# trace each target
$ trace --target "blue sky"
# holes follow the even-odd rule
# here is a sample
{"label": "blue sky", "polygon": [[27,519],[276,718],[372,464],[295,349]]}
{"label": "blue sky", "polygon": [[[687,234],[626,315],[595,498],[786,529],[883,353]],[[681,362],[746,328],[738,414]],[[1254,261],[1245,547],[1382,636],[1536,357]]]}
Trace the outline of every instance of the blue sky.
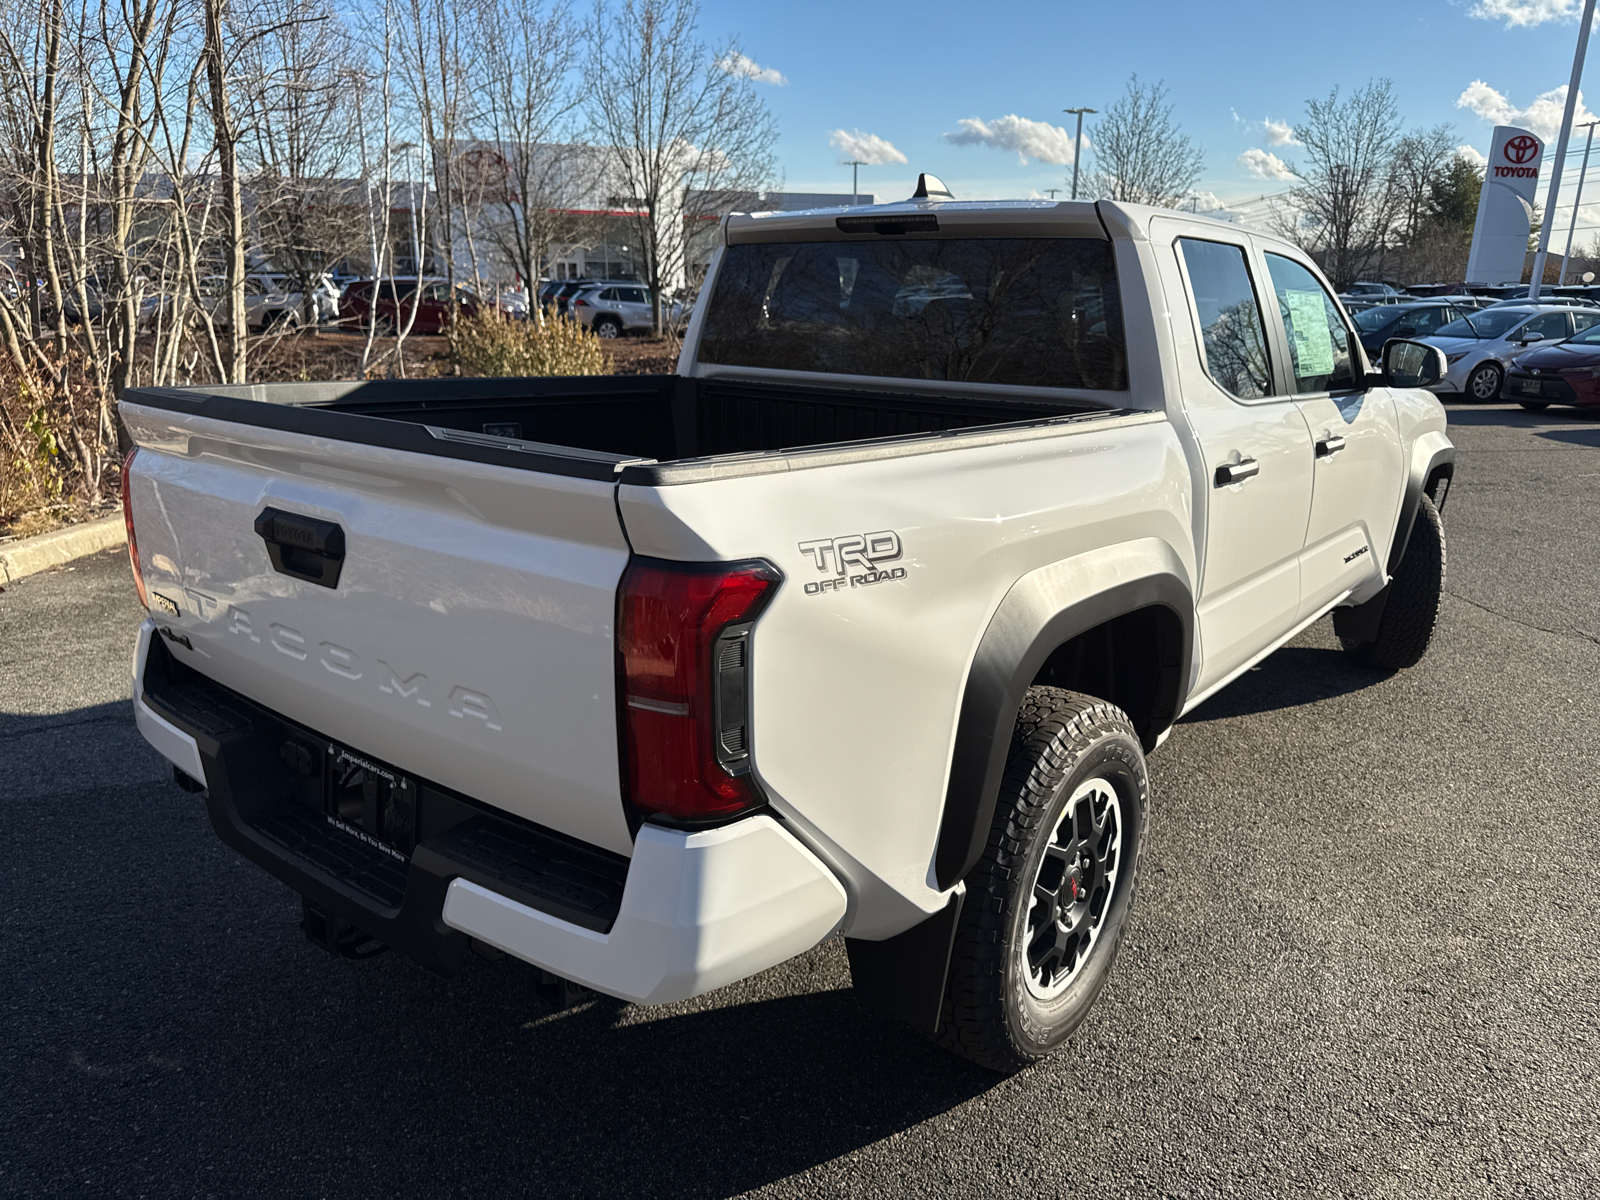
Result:
{"label": "blue sky", "polygon": [[[941,175],[960,199],[1023,196],[1062,186],[1071,169],[987,144],[954,145],[943,135],[960,132],[963,119],[980,121],[992,141],[1006,142],[1006,116],[1073,130],[1065,106],[1105,108],[1123,92],[1130,73],[1167,83],[1181,125],[1205,149],[1206,171],[1199,188],[1232,203],[1287,188],[1287,182],[1253,173],[1239,159],[1253,149],[1293,162],[1296,148],[1263,122],[1295,123],[1309,98],[1385,76],[1393,81],[1407,127],[1450,122],[1464,143],[1486,152],[1494,116],[1553,137],[1564,91],[1539,103],[1540,97],[1567,84],[1576,36],[1577,0],[1344,0],[1334,3],[1236,1],[1231,4],[984,3],[925,0],[868,3],[816,0],[802,5],[703,0],[702,32],[709,42],[735,36],[752,64],[787,81],[760,85],[780,123],[778,154],[788,191],[849,191],[850,171],[828,139],[833,130],[861,131],[889,141],[909,161],[862,168],[861,188],[885,200],[908,196],[919,170]],[[1054,134],[1023,123],[1009,123],[1012,134],[1031,132],[1048,153]],[[1251,159],[1272,174],[1273,163],[1255,154]]]}

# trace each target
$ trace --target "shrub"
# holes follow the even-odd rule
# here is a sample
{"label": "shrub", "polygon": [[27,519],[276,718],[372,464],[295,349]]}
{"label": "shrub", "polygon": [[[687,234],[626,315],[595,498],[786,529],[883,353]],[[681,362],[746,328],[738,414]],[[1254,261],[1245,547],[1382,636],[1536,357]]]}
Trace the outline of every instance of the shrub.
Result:
{"label": "shrub", "polygon": [[511,320],[493,309],[459,320],[455,328],[454,360],[464,376],[535,376],[608,374],[612,367],[599,339],[588,329],[547,309],[544,319]]}

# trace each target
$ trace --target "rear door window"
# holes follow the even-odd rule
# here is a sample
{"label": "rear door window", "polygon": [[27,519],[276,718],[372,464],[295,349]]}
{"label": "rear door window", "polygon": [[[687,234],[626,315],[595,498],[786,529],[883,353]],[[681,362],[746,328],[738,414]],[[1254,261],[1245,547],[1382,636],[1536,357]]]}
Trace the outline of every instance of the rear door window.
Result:
{"label": "rear door window", "polygon": [[1178,241],[1201,330],[1201,354],[1207,372],[1220,387],[1239,399],[1260,399],[1274,391],[1262,315],[1242,246],[1182,237]]}
{"label": "rear door window", "polygon": [[1357,386],[1349,348],[1350,334],[1338,304],[1311,272],[1301,264],[1280,254],[1266,253],[1266,259],[1285,332],[1296,394],[1343,390]]}
{"label": "rear door window", "polygon": [[707,363],[853,375],[1059,388],[1122,390],[1128,386],[1123,321],[1112,248],[1105,240],[1052,238],[896,238],[892,240],[741,244],[726,249],[708,309],[698,358]]}

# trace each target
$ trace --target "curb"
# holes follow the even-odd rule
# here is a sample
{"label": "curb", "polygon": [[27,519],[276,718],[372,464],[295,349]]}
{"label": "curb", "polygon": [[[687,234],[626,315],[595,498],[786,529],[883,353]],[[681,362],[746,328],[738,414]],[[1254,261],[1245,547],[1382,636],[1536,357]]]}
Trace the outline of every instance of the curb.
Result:
{"label": "curb", "polygon": [[126,543],[126,526],[121,512],[112,516],[0,545],[0,587],[20,578]]}

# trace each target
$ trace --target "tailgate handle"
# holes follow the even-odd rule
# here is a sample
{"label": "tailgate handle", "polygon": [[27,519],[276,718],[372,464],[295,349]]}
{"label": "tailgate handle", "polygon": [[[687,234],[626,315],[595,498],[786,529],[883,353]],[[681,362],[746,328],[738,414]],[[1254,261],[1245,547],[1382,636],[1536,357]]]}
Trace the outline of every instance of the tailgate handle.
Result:
{"label": "tailgate handle", "polygon": [[265,542],[274,571],[330,589],[337,586],[345,554],[344,532],[339,524],[267,507],[254,521],[254,530]]}

